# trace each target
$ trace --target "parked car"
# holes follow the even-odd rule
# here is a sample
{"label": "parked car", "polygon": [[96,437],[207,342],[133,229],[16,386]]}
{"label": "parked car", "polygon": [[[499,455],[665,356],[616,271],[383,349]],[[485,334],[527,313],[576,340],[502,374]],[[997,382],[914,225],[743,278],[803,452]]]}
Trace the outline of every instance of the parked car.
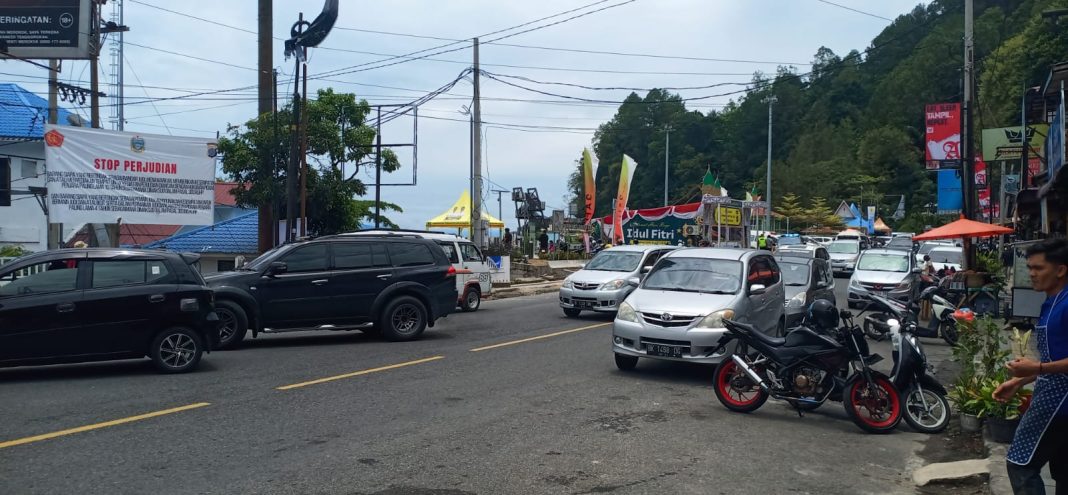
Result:
{"label": "parked car", "polygon": [[833,238],[824,236],[811,236],[810,239],[819,244],[825,247],[830,244],[833,240]]}
{"label": "parked car", "polygon": [[836,235],[835,240],[850,240],[858,242],[861,250],[866,250],[871,248],[871,240],[867,235],[855,230],[846,230]]}
{"label": "parked car", "polygon": [[926,241],[921,243],[915,253],[915,259],[918,264],[922,265],[924,261],[924,256],[929,254],[933,249],[941,247],[955,247],[953,243],[949,241]]}
{"label": "parked car", "polygon": [[635,288],[626,281],[632,277],[642,278],[661,257],[678,248],[670,245],[621,245],[601,251],[580,270],[567,277],[564,281],[559,292],[560,305],[567,316],[576,317],[584,310],[599,312],[616,312],[620,304]]}
{"label": "parked car", "polygon": [[214,310],[213,293],[194,266],[199,255],[125,249],[94,248],[56,250],[26,255],[0,267],[0,367],[82,362],[149,357],[157,369],[164,373],[188,372],[196,368],[204,354],[217,345],[219,338],[219,319]]}
{"label": "parked car", "polygon": [[251,328],[252,334],[310,330],[359,330],[377,333],[389,341],[417,340],[428,326],[433,327],[436,320],[451,313],[457,305],[456,270],[437,241],[414,236],[382,235],[335,235],[286,244],[275,248],[236,270],[207,277],[207,284],[215,289],[217,311],[222,322],[221,347],[231,348],[239,344]]}
{"label": "parked car", "polygon": [[931,250],[928,254],[936,270],[947,269],[952,268],[957,271],[961,270],[963,255],[963,248],[954,246],[940,246]]}
{"label": "parked car", "polygon": [[821,259],[778,256],[776,259],[783,277],[784,285],[784,308],[787,328],[792,328],[803,320],[811,303],[818,299],[825,299],[836,305],[836,298],[834,292],[835,282],[829,262]]}
{"label": "parked car", "polygon": [[794,245],[782,246],[775,252],[780,256],[785,256],[807,258],[815,258],[830,261],[830,256],[826,248],[819,245],[806,244],[802,245]]}
{"label": "parked car", "polygon": [[631,276],[628,283],[637,287],[620,306],[613,324],[613,349],[617,366],[622,370],[633,370],[639,358],[648,358],[711,364],[721,361],[725,353],[715,353],[720,339],[726,331],[722,320],[727,319],[746,322],[771,335],[782,335],[785,330],[783,281],[779,266],[773,257],[765,251],[735,249],[695,248],[676,251],[666,254],[643,280]]}
{"label": "parked car", "polygon": [[857,262],[856,267],[848,286],[848,303],[850,308],[862,306],[863,300],[862,294],[869,292],[901,302],[906,302],[913,298],[918,287],[919,267],[910,253],[902,251],[883,249],[872,249],[863,253]]}
{"label": "parked car", "polygon": [[861,251],[859,240],[834,240],[827,248],[830,258],[832,268],[834,274],[845,273],[852,273]]}
{"label": "parked car", "polygon": [[915,251],[914,243],[912,241],[910,237],[900,236],[895,237],[891,237],[883,247],[889,249],[903,251],[911,253]]}
{"label": "parked car", "polygon": [[428,231],[393,229],[371,229],[342,234],[346,236],[373,235],[381,236],[385,235],[410,236],[433,240],[444,250],[451,263],[457,269],[456,288],[459,295],[457,304],[460,309],[467,312],[476,311],[479,307],[483,296],[491,294],[492,286],[490,262],[470,240],[452,234]]}

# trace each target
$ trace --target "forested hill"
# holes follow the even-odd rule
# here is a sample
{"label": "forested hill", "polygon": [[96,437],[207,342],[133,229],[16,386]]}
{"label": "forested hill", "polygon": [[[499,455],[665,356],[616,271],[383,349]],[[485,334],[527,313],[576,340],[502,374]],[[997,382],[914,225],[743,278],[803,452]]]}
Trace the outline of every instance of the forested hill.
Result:
{"label": "forested hill", "polygon": [[[764,190],[769,95],[775,95],[773,139],[773,201],[790,191],[806,202],[819,196],[834,204],[843,199],[871,204],[877,198],[886,202],[880,211],[894,210],[897,200],[883,195],[905,194],[910,217],[935,198],[935,176],[923,169],[924,104],[960,101],[963,43],[963,0],[935,0],[898,17],[864,48],[842,55],[820,47],[808,72],[792,67],[780,67],[775,75],[755,73],[751,85],[724,109],[707,113],[690,110],[677,94],[656,89],[643,96],[632,93],[596,134],[593,148],[599,160],[597,214],[608,215],[616,190],[622,153],[632,156],[639,164],[631,191],[630,208],[659,207],[663,202],[664,126],[670,125],[672,180],[669,195],[673,204],[698,199],[698,185],[708,165],[735,198],[754,188]],[[1018,124],[1021,89],[1043,82],[1051,64],[1068,58],[1068,18],[1057,23],[1040,16],[1047,9],[1068,8],[1068,0],[975,0],[975,30],[978,101],[976,130]],[[571,191],[582,198],[580,175],[570,177]]]}

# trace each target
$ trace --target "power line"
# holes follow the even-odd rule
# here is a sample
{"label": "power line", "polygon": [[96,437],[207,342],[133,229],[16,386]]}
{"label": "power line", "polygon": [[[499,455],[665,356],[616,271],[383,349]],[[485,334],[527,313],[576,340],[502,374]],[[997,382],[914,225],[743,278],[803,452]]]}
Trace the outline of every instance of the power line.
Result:
{"label": "power line", "polygon": [[894,20],[889,18],[875,14],[863,11],[843,5],[827,0],[815,0],[817,1],[826,4],[834,6],[857,13],[868,16],[892,22]]}
{"label": "power line", "polygon": [[752,82],[724,82],[701,86],[679,87],[635,88],[637,87],[597,87],[571,83],[545,81],[541,81],[521,76],[498,74],[485,71],[480,71],[483,75],[517,79],[541,85],[556,85],[572,87],[583,89],[601,91],[617,90],[638,91],[650,91],[655,89],[675,91],[684,90],[692,90],[709,89],[722,86],[739,85],[745,86]]}
{"label": "power line", "polygon": [[[168,134],[172,134],[172,133],[167,123],[160,113],[154,102],[152,102],[152,107],[157,117],[163,125],[163,127],[167,130]],[[129,59],[127,59],[124,54],[123,58],[137,81],[139,85],[142,83],[136,71],[133,67]],[[146,97],[149,97],[148,91],[142,87],[142,91],[144,92]]]}
{"label": "power line", "polygon": [[144,45],[128,41],[123,41],[124,44],[132,46],[173,55],[200,61],[241,69],[257,72],[259,69],[254,68],[221,61],[173,51]]}

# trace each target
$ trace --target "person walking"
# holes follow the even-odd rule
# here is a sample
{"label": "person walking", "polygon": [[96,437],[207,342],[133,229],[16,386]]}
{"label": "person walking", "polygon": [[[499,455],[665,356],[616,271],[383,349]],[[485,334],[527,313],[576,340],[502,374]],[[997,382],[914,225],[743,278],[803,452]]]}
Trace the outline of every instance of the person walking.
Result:
{"label": "person walking", "polygon": [[503,245],[506,250],[511,250],[513,243],[513,237],[511,232],[509,228],[505,228],[502,241]]}
{"label": "person walking", "polygon": [[539,250],[542,252],[548,252],[549,239],[546,228],[542,232],[538,238],[539,246]]}
{"label": "person walking", "polygon": [[999,386],[993,393],[994,399],[1003,402],[1010,400],[1023,385],[1035,383],[1034,391],[1030,405],[1022,417],[1013,441],[1006,456],[1009,480],[1016,495],[1045,494],[1045,489],[1041,474],[1043,467],[1049,462],[1051,475],[1056,484],[1056,494],[1068,495],[1068,243],[1063,239],[1048,239],[1032,245],[1027,251],[1027,264],[1034,290],[1046,293],[1047,299],[1042,305],[1040,318],[1035,330],[1039,360],[1018,357],[1006,365],[1013,377]]}
{"label": "person walking", "polygon": [[767,237],[765,233],[761,233],[757,239],[757,248],[761,250],[768,250],[768,241]]}

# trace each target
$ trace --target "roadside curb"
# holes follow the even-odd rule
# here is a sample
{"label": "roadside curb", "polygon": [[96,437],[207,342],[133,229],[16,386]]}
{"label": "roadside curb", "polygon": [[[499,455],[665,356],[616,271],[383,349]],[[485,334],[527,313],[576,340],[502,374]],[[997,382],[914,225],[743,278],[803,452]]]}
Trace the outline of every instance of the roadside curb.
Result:
{"label": "roadside curb", "polygon": [[525,296],[558,292],[562,284],[562,281],[553,281],[538,283],[515,285],[505,288],[495,288],[486,300],[494,300]]}

